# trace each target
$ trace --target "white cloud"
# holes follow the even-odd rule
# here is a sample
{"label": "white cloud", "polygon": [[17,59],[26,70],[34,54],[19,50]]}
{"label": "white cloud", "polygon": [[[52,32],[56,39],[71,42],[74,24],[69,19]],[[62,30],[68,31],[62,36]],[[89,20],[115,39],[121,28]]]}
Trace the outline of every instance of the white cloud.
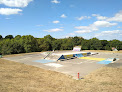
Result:
{"label": "white cloud", "polygon": [[34,0],[0,0],[0,4],[3,4],[10,7],[26,7],[28,4],[29,3]]}
{"label": "white cloud", "polygon": [[78,33],[89,33],[94,31],[98,31],[99,29],[95,26],[91,24],[92,25],[86,26],[79,26],[74,28],[78,29],[79,30],[74,32]]}
{"label": "white cloud", "polygon": [[121,11],[117,13],[116,13],[114,17],[108,18],[107,21],[113,21],[122,22],[122,11]]}
{"label": "white cloud", "polygon": [[55,28],[55,29],[43,30],[49,32],[54,32],[63,31],[63,29]]}
{"label": "white cloud", "polygon": [[109,39],[107,40],[114,39],[121,39],[122,31],[122,30],[114,30],[112,31],[103,31],[99,33],[95,34],[95,38],[96,37],[104,39]]}
{"label": "white cloud", "polygon": [[99,20],[104,20],[108,18],[104,16],[100,16],[99,14],[92,14],[92,16],[94,16]]}
{"label": "white cloud", "polygon": [[77,30],[79,31],[75,31],[75,33],[80,33],[78,34],[86,33],[90,33],[92,31],[90,30]]}
{"label": "white cloud", "polygon": [[62,18],[66,18],[67,16],[64,14],[61,15]]}
{"label": "white cloud", "polygon": [[110,35],[120,33],[120,30],[114,30],[112,31],[103,31],[100,33],[96,34],[96,38],[98,36]]}
{"label": "white cloud", "polygon": [[94,31],[98,31],[99,29],[93,25],[88,25],[90,26],[83,26],[75,27],[75,28],[79,30],[74,32],[76,33],[80,33],[78,34],[85,33],[89,33]]}
{"label": "white cloud", "polygon": [[81,26],[75,27],[76,29],[83,30],[90,30],[97,31],[98,29],[98,28],[92,25],[88,25],[90,26]]}
{"label": "white cloud", "polygon": [[7,8],[0,8],[0,14],[3,15],[8,15],[17,14],[21,14],[18,12],[22,12],[22,10],[21,9],[17,9]]}
{"label": "white cloud", "polygon": [[56,24],[60,22],[61,21],[54,21],[51,23],[55,23]]}
{"label": "white cloud", "polygon": [[109,27],[117,25],[117,23],[111,23],[107,21],[97,21],[92,24],[95,25],[97,27]]}
{"label": "white cloud", "polygon": [[78,29],[79,30],[74,32],[78,33],[89,33],[94,31],[98,31],[100,29],[98,28],[105,27],[109,27],[117,25],[117,23],[111,23],[107,21],[98,21],[94,22],[95,23],[88,25],[90,26],[78,26],[74,28]]}
{"label": "white cloud", "polygon": [[98,14],[92,14],[92,16],[94,16],[99,20],[111,21],[122,22],[122,11],[118,11],[120,12],[116,13],[114,17],[111,17],[101,16]]}
{"label": "white cloud", "polygon": [[61,2],[57,0],[53,0],[50,2],[58,4],[59,3]]}
{"label": "white cloud", "polygon": [[89,19],[92,17],[89,16],[80,16],[82,17],[77,17],[77,20]]}

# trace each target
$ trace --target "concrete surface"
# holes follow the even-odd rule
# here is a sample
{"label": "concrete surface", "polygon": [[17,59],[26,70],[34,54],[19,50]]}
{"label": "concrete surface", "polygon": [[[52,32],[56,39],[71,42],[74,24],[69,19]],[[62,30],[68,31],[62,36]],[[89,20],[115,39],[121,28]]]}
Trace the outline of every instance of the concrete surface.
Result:
{"label": "concrete surface", "polygon": [[[25,64],[34,66],[45,69],[59,72],[69,75],[73,76],[73,78],[77,79],[77,73],[80,73],[80,78],[81,78],[97,69],[106,65],[102,64],[100,64],[96,63],[100,61],[91,60],[81,59],[79,59],[77,58],[63,61],[57,62],[58,61],[52,62],[50,62],[56,65],[57,64],[63,65],[61,66],[63,67],[58,67],[48,66],[43,63],[35,62],[33,61],[38,60],[40,60],[44,58],[45,56],[44,54],[38,53],[33,54],[35,53],[31,54],[26,54],[21,56],[7,57],[2,58],[5,59],[12,61],[23,63]],[[119,60],[113,63],[107,65],[105,66],[112,67],[118,67],[122,66],[122,54],[120,53],[100,53],[96,55],[89,56],[87,57],[102,58],[119,58]]]}

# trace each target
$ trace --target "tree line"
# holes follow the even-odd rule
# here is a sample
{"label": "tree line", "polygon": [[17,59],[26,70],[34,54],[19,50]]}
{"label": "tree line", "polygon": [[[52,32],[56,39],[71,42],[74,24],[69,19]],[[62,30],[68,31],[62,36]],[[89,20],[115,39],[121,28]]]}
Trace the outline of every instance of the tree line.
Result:
{"label": "tree line", "polygon": [[73,37],[58,39],[51,37],[53,36],[47,35],[43,37],[45,38],[35,38],[31,35],[27,35],[23,36],[18,35],[14,37],[12,36],[14,35],[9,35],[5,36],[5,38],[2,37],[2,35],[0,35],[0,54],[4,54],[2,55],[9,54],[16,54],[20,53],[37,52],[45,51],[60,50],[72,50],[74,46],[81,46],[82,48],[82,50],[111,50],[112,47],[116,47],[118,50],[122,50],[122,41],[116,40],[117,39],[108,41],[106,40],[100,40],[96,38],[88,39],[90,40],[85,39],[82,37],[76,37],[78,36]]}

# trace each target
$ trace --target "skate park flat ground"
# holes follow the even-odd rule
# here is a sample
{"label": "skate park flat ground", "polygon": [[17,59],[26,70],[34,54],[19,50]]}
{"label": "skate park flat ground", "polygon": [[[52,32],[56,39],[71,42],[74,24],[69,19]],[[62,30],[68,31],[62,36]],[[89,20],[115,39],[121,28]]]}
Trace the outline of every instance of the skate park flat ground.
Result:
{"label": "skate park flat ground", "polygon": [[[42,63],[38,61],[45,59],[43,58],[46,57],[42,54],[41,53],[43,52],[37,53],[29,53],[12,56],[4,56],[3,59],[5,59],[16,62],[23,63],[25,64],[34,66],[48,70],[50,70],[63,73],[69,75],[73,76],[73,78],[77,79],[77,73],[80,73],[80,78],[82,78],[86,75],[92,72],[97,69],[105,66],[114,67],[118,67],[122,66],[122,53],[112,53],[96,52],[99,54],[93,55],[87,57],[91,58],[89,57],[94,58],[116,58],[120,59],[118,60],[113,63],[107,64],[108,65],[102,64],[98,64],[99,60],[82,59],[80,59],[76,58],[62,61],[58,61]],[[61,51],[62,54],[62,52],[66,52],[67,51]],[[67,52],[69,53],[71,52],[69,51]],[[60,51],[59,52],[57,53],[60,53]],[[37,61],[39,62],[36,62]]]}

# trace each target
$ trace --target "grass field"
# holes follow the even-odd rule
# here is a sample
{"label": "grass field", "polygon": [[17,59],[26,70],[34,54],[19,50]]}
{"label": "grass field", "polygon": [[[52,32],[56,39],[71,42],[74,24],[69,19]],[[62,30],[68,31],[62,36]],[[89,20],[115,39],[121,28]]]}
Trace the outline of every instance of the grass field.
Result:
{"label": "grass field", "polygon": [[0,92],[121,92],[122,90],[122,67],[118,68],[106,67],[101,68],[95,71],[88,75],[83,79],[79,80],[75,80],[70,77],[72,76],[68,76],[57,72],[50,71],[35,67],[27,65],[9,61],[2,59],[0,59]]}

